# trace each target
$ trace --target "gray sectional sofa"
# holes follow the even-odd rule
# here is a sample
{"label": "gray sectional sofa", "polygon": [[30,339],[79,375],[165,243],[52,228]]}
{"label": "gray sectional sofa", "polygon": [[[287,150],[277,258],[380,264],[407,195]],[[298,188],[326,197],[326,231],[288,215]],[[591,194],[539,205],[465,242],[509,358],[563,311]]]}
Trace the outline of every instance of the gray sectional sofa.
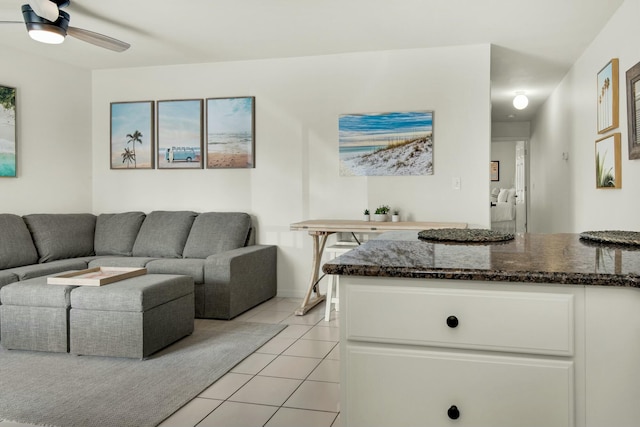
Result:
{"label": "gray sectional sofa", "polygon": [[277,281],[276,277],[277,247],[270,245],[256,245],[251,217],[247,213],[215,212],[199,213],[188,211],[155,211],[150,213],[134,212],[95,215],[91,214],[37,214],[21,216],[10,214],[0,214],[0,288],[5,285],[37,277],[100,266],[145,267],[149,274],[167,274],[191,276],[194,280],[195,318],[230,319],[276,295]]}

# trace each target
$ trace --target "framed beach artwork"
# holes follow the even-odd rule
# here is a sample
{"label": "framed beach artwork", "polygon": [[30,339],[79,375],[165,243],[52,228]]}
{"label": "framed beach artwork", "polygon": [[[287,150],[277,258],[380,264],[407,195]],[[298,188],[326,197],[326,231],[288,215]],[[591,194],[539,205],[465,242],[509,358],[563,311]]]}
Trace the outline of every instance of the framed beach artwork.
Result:
{"label": "framed beach artwork", "polygon": [[621,166],[621,134],[618,132],[600,139],[596,141],[595,157],[596,163],[596,188],[603,189],[618,189],[622,187]]}
{"label": "framed beach artwork", "polygon": [[154,169],[154,101],[141,101],[139,102],[117,102],[111,103],[110,156],[110,169]]}
{"label": "framed beach artwork", "polygon": [[341,176],[398,176],[433,175],[433,111],[410,111],[408,112],[394,112],[345,114],[339,115],[339,156]]}
{"label": "framed beach artwork", "polygon": [[597,132],[601,134],[618,127],[619,107],[618,59],[614,58],[603,68],[597,73]]}
{"label": "framed beach artwork", "polygon": [[500,180],[499,176],[500,166],[500,162],[498,161],[491,161],[490,164],[490,180],[493,181],[498,181]]}
{"label": "framed beach artwork", "polygon": [[206,144],[207,158],[206,167],[214,169],[221,168],[255,168],[255,97],[233,97],[231,98],[210,98],[206,99],[207,129],[207,140]]}
{"label": "framed beach artwork", "polygon": [[16,115],[16,89],[11,87],[0,86],[0,177],[17,177]]}
{"label": "framed beach artwork", "polygon": [[202,147],[203,143],[203,99],[195,100],[170,100],[157,102],[157,169],[202,169],[203,165]]}
{"label": "framed beach artwork", "polygon": [[631,68],[626,72],[627,110],[628,142],[628,156],[630,160],[636,159],[640,159],[640,62]]}

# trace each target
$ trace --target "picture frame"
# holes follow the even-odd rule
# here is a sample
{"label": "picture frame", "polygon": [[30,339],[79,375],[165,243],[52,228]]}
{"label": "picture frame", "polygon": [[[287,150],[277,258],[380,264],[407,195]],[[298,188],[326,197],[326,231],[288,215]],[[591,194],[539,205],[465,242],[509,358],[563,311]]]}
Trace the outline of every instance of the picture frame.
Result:
{"label": "picture frame", "polygon": [[613,58],[597,73],[597,130],[598,134],[603,134],[618,127],[619,119],[619,80],[618,76],[619,72],[619,65],[618,58]]}
{"label": "picture frame", "polygon": [[596,189],[618,189],[622,188],[621,164],[621,133],[617,132],[597,140],[596,139],[595,148],[596,184]]}
{"label": "picture frame", "polygon": [[110,169],[120,169],[124,170],[137,169],[153,169],[155,161],[154,148],[155,143],[154,120],[154,101],[131,101],[129,102],[114,102],[110,104]]}
{"label": "picture frame", "polygon": [[498,181],[500,180],[499,176],[500,166],[500,162],[498,161],[491,161],[490,164],[490,179],[493,183],[493,181]]}
{"label": "picture frame", "polygon": [[206,127],[207,131],[206,150],[207,158],[206,169],[255,168],[255,97],[206,98]]}
{"label": "picture frame", "polygon": [[17,129],[16,122],[17,118],[16,99],[17,88],[0,85],[0,177],[17,178]]}
{"label": "picture frame", "polygon": [[186,99],[182,100],[167,100],[157,101],[157,169],[203,169],[203,136],[204,132],[203,117],[203,99]]}
{"label": "picture frame", "polygon": [[640,159],[640,62],[626,71],[627,116],[628,140],[628,156],[629,160]]}
{"label": "picture frame", "polygon": [[411,176],[434,175],[434,111],[428,110],[339,114],[338,128],[339,176]]}

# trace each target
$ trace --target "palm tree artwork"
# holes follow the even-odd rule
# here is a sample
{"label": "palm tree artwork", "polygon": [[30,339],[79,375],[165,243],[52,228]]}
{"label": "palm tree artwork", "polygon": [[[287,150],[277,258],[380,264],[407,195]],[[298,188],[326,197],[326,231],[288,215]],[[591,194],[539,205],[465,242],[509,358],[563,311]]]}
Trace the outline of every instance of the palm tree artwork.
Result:
{"label": "palm tree artwork", "polygon": [[122,163],[126,162],[127,166],[128,169],[133,161],[134,165],[135,165],[135,153],[127,147],[125,147],[124,151],[121,156],[122,156]]}
{"label": "palm tree artwork", "polygon": [[[133,148],[131,156],[132,156],[134,164],[134,168],[137,167],[135,150],[135,146],[136,142],[142,144],[142,138],[143,136],[141,132],[137,130],[135,130],[132,134],[128,134],[126,135],[127,141],[127,145],[132,142],[132,148]],[[125,153],[127,152],[128,148],[129,147],[125,148]],[[125,154],[123,152],[123,158]]]}

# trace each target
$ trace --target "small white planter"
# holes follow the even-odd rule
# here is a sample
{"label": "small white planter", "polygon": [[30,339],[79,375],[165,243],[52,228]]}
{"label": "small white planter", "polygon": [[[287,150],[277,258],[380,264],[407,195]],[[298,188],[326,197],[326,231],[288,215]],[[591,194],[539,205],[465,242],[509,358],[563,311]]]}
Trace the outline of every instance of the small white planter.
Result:
{"label": "small white planter", "polygon": [[392,222],[399,222],[400,220],[400,219],[399,215],[394,214],[393,216],[392,214]]}
{"label": "small white planter", "polygon": [[368,222],[370,221],[370,215],[363,215],[363,221]]}
{"label": "small white planter", "polygon": [[387,214],[374,214],[374,221],[380,222],[384,222],[388,220],[388,218]]}

